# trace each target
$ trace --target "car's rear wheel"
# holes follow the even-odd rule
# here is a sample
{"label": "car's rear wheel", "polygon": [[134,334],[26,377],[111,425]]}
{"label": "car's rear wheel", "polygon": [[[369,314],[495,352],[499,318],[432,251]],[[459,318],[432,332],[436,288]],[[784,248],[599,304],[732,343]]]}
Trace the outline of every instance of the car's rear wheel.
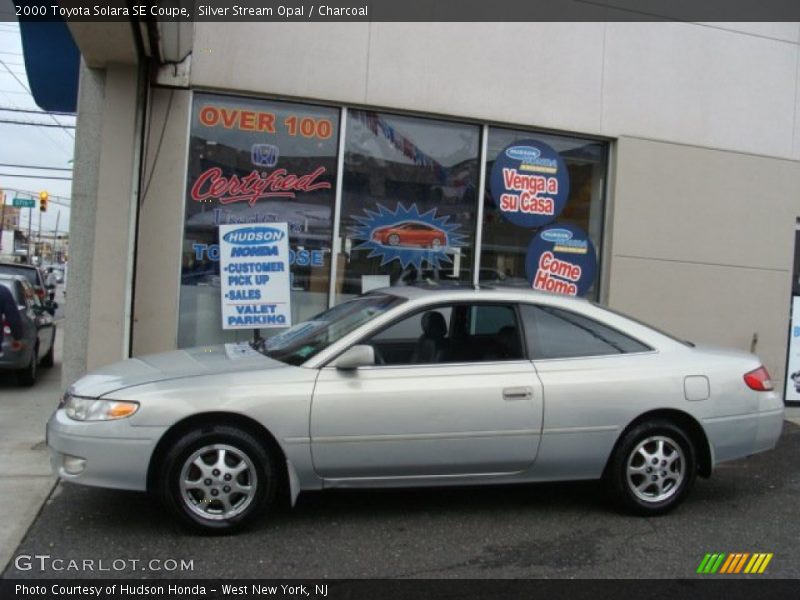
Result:
{"label": "car's rear wheel", "polygon": [[433,249],[437,249],[441,247],[442,243],[442,241],[438,238],[434,238],[431,242],[431,246]]}
{"label": "car's rear wheel", "polygon": [[696,450],[689,436],[678,426],[666,420],[653,420],[641,423],[626,433],[612,456],[606,476],[608,486],[616,502],[624,511],[645,516],[663,514],[673,509],[685,498],[692,486],[697,472]]}
{"label": "car's rear wheel", "polygon": [[36,345],[32,352],[29,364],[25,367],[17,371],[17,380],[20,385],[28,387],[33,386],[36,382],[38,374],[37,366],[38,364],[38,345]]}
{"label": "car's rear wheel", "polygon": [[390,246],[395,246],[399,245],[400,241],[400,238],[398,234],[391,234],[388,238],[388,242]]}
{"label": "car's rear wheel", "polygon": [[184,524],[197,531],[205,533],[228,533],[246,526],[273,503],[278,480],[276,462],[265,447],[249,433],[235,427],[213,426],[191,431],[177,440],[166,455],[159,485],[159,491],[164,503]]}

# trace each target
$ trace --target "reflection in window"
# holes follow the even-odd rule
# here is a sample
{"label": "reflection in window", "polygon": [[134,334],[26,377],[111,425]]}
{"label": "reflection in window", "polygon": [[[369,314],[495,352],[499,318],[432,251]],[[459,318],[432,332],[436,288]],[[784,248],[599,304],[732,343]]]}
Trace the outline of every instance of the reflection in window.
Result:
{"label": "reflection in window", "polygon": [[[288,222],[290,235],[292,295],[292,321],[297,323],[327,308],[330,273],[329,262],[337,162],[338,110],[332,108],[199,93],[194,96],[190,136],[182,263],[178,347],[252,338],[251,330],[223,331],[221,327],[220,274],[216,249],[219,224]],[[279,330],[262,330],[266,336]]]}
{"label": "reflection in window", "polygon": [[361,293],[373,282],[391,284],[429,279],[470,281],[472,270],[480,130],[478,126],[365,111],[350,110],[348,114],[345,147],[341,227],[342,251],[337,264],[336,301]]}
{"label": "reflection in window", "polygon": [[[484,202],[480,280],[527,285],[528,281],[525,268],[525,262],[528,246],[539,229],[529,229],[515,225],[504,218],[491,195],[489,177],[496,158],[503,149],[513,143],[528,139],[537,140],[553,148],[566,163],[570,185],[570,193],[563,211],[555,222],[576,225],[588,234],[597,251],[598,261],[601,253],[607,144],[592,140],[524,131],[490,128],[487,144],[487,178]],[[598,278],[586,296],[597,298]]]}
{"label": "reflection in window", "polygon": [[550,307],[527,305],[522,305],[521,310],[528,339],[528,345],[532,359],[548,359],[596,356],[650,351],[649,347],[610,327],[578,314]]}

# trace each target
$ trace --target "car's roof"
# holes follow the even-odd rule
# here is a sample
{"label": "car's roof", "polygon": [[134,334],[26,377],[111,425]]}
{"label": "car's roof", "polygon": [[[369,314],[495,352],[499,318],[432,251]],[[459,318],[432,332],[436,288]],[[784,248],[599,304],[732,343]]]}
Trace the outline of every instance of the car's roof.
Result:
{"label": "car's roof", "polygon": [[0,267],[9,267],[25,269],[38,269],[37,265],[33,265],[24,263],[0,262]]}
{"label": "car's roof", "polygon": [[0,279],[7,280],[18,280],[27,283],[29,283],[26,277],[22,275],[17,275],[8,273],[4,273],[0,272]]}
{"label": "car's roof", "polygon": [[527,286],[518,286],[499,283],[473,285],[459,282],[438,282],[434,283],[422,283],[382,288],[374,291],[374,293],[384,293],[402,297],[411,300],[434,296],[440,296],[444,299],[460,298],[469,299],[485,298],[490,299],[506,298],[510,300],[534,300],[550,301],[555,300],[559,303],[579,303],[583,305],[589,303],[587,299],[555,294],[534,290]]}

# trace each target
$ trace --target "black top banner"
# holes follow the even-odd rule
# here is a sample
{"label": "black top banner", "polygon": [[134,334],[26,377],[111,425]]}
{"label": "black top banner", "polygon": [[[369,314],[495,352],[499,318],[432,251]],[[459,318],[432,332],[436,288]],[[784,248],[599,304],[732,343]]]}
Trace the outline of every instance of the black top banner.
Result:
{"label": "black top banner", "polygon": [[430,0],[163,0],[157,2],[138,0],[16,0],[12,6],[0,8],[0,20],[69,21],[110,21],[143,20],[176,21],[351,22],[587,22],[663,21],[760,22],[800,21],[800,3],[795,0],[460,0],[449,2]]}

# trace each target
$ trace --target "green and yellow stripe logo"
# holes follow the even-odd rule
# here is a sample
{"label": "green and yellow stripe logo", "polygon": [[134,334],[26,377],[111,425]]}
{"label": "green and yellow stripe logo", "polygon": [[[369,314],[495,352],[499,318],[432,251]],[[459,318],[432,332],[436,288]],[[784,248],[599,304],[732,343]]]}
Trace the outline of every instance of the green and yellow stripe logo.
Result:
{"label": "green and yellow stripe logo", "polygon": [[762,574],[766,569],[773,556],[773,553],[748,553],[707,553],[704,557],[697,569],[695,573],[704,574]]}

